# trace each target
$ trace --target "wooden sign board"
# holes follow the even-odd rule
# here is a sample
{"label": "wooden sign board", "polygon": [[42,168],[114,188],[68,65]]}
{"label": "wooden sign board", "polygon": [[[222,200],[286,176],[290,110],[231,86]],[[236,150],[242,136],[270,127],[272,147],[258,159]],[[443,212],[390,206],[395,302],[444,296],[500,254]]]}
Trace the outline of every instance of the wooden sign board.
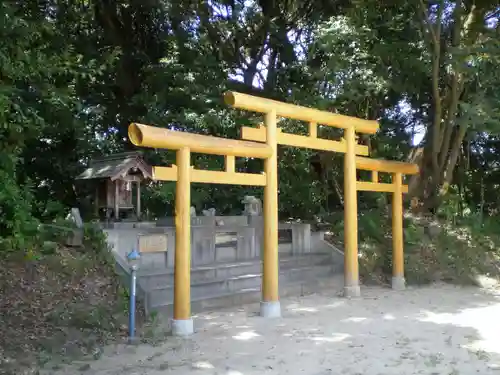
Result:
{"label": "wooden sign board", "polygon": [[138,236],[138,249],[140,253],[167,252],[167,234],[145,234]]}

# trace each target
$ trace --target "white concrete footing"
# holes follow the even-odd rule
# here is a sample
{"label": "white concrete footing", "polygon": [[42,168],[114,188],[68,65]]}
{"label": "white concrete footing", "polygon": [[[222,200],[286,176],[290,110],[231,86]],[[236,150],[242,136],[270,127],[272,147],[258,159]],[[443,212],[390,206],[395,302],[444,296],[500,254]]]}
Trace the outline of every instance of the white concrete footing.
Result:
{"label": "white concrete footing", "polygon": [[133,337],[128,337],[128,341],[127,339],[128,344],[133,346],[138,345],[142,342],[141,341],[140,337],[135,336]]}
{"label": "white concrete footing", "polygon": [[361,296],[360,287],[359,285],[356,285],[352,286],[344,286],[343,292],[343,296],[347,298],[352,298],[359,297]]}
{"label": "white concrete footing", "polygon": [[260,315],[265,318],[277,318],[281,317],[281,312],[280,301],[274,301],[266,302],[262,301],[260,304]]}
{"label": "white concrete footing", "polygon": [[393,289],[398,291],[405,290],[406,286],[405,279],[403,276],[399,276],[395,277],[392,277],[392,282],[391,284]]}
{"label": "white concrete footing", "polygon": [[172,330],[172,335],[177,336],[183,337],[188,336],[194,333],[194,329],[193,320],[191,319],[181,320],[177,320],[173,319],[171,324]]}

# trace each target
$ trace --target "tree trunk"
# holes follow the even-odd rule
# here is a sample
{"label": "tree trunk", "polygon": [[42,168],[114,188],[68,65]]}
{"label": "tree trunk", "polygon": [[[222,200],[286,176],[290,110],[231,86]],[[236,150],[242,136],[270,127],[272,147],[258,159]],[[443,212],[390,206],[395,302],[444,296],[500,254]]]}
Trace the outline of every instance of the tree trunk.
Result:
{"label": "tree trunk", "polygon": [[421,12],[421,25],[426,36],[431,60],[431,81],[432,111],[429,116],[431,124],[427,130],[424,141],[424,148],[409,157],[420,165],[420,175],[410,179],[409,197],[418,198],[420,209],[428,212],[435,213],[453,180],[453,174],[455,170],[463,142],[467,133],[468,123],[458,123],[459,115],[459,101],[464,91],[466,79],[463,69],[464,61],[458,56],[453,55],[467,39],[467,43],[474,43],[478,35],[471,35],[470,26],[478,14],[478,9],[474,6],[467,7],[463,1],[457,1],[452,15],[451,37],[447,39],[446,31],[442,32],[444,10],[446,6],[445,2],[441,1],[434,15],[429,14],[430,9],[423,0],[419,0]]}

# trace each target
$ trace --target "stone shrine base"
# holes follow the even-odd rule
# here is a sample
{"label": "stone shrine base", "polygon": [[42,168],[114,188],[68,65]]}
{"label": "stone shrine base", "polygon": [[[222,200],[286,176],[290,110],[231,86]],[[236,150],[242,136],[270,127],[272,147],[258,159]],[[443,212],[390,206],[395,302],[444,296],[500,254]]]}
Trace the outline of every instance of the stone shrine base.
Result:
{"label": "stone shrine base", "polygon": [[[191,218],[191,309],[193,313],[224,307],[261,301],[262,270],[263,226],[262,217],[254,216],[204,216]],[[142,254],[138,276],[138,297],[144,301],[147,315],[153,311],[161,312],[172,317],[174,293],[175,228],[173,226],[173,218],[165,218],[156,222],[146,223],[114,223],[112,227],[105,229],[108,235],[108,242],[117,261],[117,265],[126,280],[129,276],[126,255],[137,243],[138,235],[162,235],[167,237],[165,251]],[[281,239],[278,249],[279,255],[279,286],[281,295],[297,295],[313,292],[331,277],[343,271],[343,253],[330,245],[324,240],[322,232],[311,232],[310,224],[294,223],[280,223]]]}

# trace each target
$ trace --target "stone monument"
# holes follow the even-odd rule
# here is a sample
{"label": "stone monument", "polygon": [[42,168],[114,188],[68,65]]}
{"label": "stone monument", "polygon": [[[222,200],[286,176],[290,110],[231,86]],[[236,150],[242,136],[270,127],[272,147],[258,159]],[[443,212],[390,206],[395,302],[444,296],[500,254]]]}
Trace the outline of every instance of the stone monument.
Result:
{"label": "stone monument", "polygon": [[197,215],[196,210],[194,206],[191,206],[190,209],[190,216],[193,217],[197,217]]}
{"label": "stone monument", "polygon": [[84,232],[84,225],[78,208],[72,208],[70,213],[67,215],[66,219],[73,222],[75,224],[76,228],[70,231],[67,236],[66,241],[66,245],[76,247],[82,246],[83,242]]}
{"label": "stone monument", "polygon": [[245,207],[243,213],[243,215],[252,216],[258,216],[262,215],[262,201],[254,196],[245,196],[241,203],[243,203]]}
{"label": "stone monument", "polygon": [[215,216],[216,211],[215,208],[210,208],[207,210],[203,210],[202,212],[203,216]]}

